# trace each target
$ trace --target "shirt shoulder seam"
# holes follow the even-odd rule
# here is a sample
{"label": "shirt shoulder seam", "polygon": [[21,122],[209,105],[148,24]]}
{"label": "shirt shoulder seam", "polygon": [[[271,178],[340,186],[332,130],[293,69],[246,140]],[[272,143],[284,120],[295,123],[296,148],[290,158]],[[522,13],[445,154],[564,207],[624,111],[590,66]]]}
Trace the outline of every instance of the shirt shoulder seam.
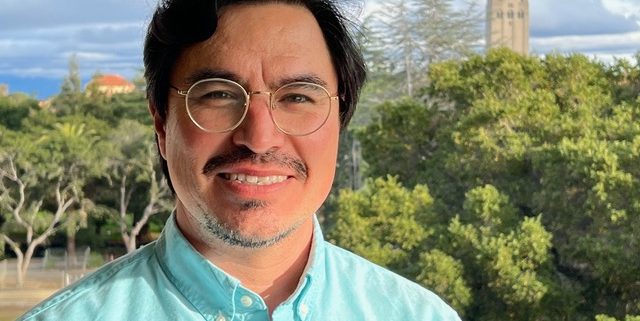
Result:
{"label": "shirt shoulder seam", "polygon": [[155,245],[155,241],[139,250],[114,261],[103,267],[93,272],[73,285],[62,289],[52,295],[39,305],[18,320],[30,320],[37,316],[54,307],[97,286],[104,283],[118,273],[127,268],[142,260],[147,260],[154,256],[152,255]]}

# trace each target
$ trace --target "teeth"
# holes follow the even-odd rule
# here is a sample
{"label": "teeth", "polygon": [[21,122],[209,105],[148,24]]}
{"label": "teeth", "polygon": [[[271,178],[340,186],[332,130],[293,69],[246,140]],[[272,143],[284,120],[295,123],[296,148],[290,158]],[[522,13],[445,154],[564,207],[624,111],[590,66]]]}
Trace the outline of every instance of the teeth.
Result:
{"label": "teeth", "polygon": [[262,185],[266,185],[283,182],[287,179],[287,176],[254,176],[242,174],[237,174],[234,173],[230,174],[225,174],[225,178],[230,180],[234,180],[245,184]]}

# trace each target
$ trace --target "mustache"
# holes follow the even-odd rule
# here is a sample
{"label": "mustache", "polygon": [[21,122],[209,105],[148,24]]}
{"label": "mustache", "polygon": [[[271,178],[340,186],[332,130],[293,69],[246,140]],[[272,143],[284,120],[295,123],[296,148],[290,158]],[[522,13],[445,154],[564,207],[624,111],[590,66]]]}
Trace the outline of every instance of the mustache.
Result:
{"label": "mustache", "polygon": [[232,165],[244,162],[250,162],[256,164],[265,164],[269,163],[278,165],[292,170],[304,178],[306,178],[308,174],[307,167],[301,159],[274,152],[269,152],[261,154],[256,153],[245,147],[243,147],[227,153],[215,156],[208,160],[203,167],[202,172],[205,175],[209,176],[217,169],[223,166]]}

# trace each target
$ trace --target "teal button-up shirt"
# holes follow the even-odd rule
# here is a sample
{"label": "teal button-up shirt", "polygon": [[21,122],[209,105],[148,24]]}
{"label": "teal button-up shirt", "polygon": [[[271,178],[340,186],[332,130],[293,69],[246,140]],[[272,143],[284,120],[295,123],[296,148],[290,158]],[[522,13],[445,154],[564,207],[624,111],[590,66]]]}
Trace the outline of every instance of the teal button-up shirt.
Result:
{"label": "teal button-up shirt", "polygon": [[295,291],[288,299],[277,307],[270,317],[266,304],[260,296],[241,285],[239,281],[204,258],[192,247],[179,230],[172,214],[158,240],[134,252],[108,264],[69,287],[60,291],[28,312],[18,320],[92,320],[159,320],[265,321],[294,320],[304,321],[319,320],[460,320],[457,314],[433,293],[416,284],[347,251],[326,242],[316,220],[310,259]]}

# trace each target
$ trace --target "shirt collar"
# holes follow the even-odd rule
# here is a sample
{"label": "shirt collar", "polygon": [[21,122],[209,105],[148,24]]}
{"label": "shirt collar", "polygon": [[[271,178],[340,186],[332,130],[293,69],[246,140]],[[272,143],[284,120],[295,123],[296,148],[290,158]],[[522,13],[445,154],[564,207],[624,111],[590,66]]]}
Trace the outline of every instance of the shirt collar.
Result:
{"label": "shirt collar", "polygon": [[[222,270],[202,256],[187,240],[177,226],[174,212],[167,221],[161,235],[156,244],[156,255],[164,272],[174,285],[190,303],[196,309],[204,316],[216,316],[220,314],[233,315],[266,309],[265,303],[258,295],[242,286],[239,280]],[[273,312],[297,315],[302,321],[308,317],[313,308],[313,302],[324,280],[324,240],[318,220],[314,215],[314,224],[312,244],[308,261],[303,274],[294,293]],[[251,298],[252,304],[249,308],[245,307],[247,297]]]}

